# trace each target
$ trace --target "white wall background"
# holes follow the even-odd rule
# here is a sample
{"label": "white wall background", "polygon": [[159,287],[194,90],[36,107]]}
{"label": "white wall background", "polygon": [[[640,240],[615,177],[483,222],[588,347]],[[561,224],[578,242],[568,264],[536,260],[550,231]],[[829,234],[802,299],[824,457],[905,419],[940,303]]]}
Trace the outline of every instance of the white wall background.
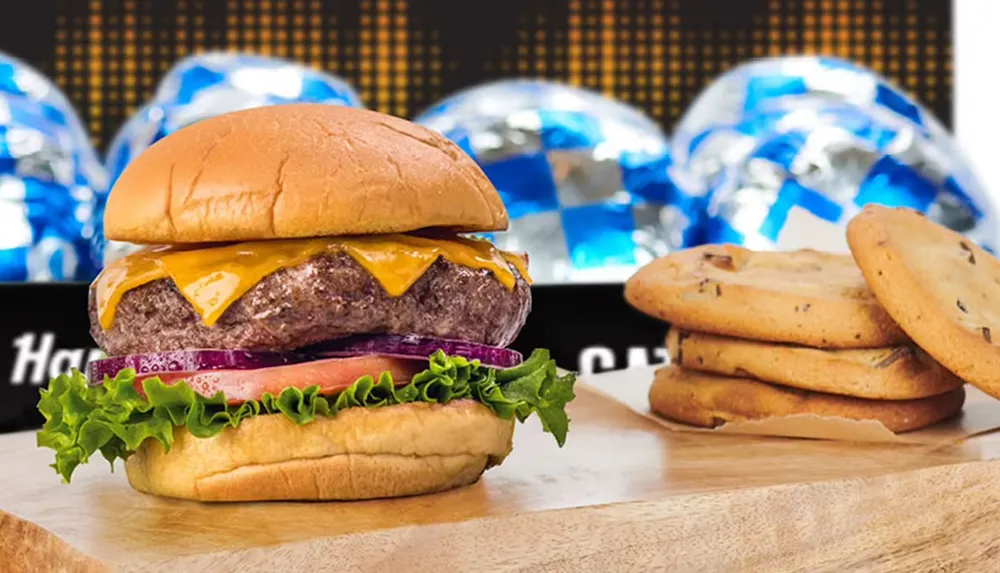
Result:
{"label": "white wall background", "polygon": [[987,189],[1000,203],[1000,0],[954,0],[954,49],[955,91],[954,124],[955,136]]}

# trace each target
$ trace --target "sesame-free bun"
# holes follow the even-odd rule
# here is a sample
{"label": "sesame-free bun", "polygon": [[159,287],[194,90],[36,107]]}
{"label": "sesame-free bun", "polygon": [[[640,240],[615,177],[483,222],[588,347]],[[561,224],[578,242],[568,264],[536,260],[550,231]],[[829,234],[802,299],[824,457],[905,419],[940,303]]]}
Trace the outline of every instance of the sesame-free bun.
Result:
{"label": "sesame-free bun", "polygon": [[259,416],[243,421],[237,429],[228,428],[213,438],[197,438],[181,427],[175,429],[173,446],[168,454],[157,440],[147,440],[125,463],[129,484],[139,491],[160,496],[204,501],[355,500],[413,495],[437,492],[476,482],[485,469],[500,464],[511,451],[514,421],[499,418],[487,406],[471,400],[458,400],[447,405],[415,403],[371,409],[357,407],[342,410],[333,418],[320,417],[300,427],[280,414]]}
{"label": "sesame-free bun", "polygon": [[108,239],[143,244],[195,243],[406,232],[433,227],[469,233],[506,230],[509,218],[499,195],[477,164],[454,143],[437,133],[407,121],[372,111],[329,104],[289,104],[256,108],[208,118],[185,127],[155,143],[127,166],[110,192],[105,213],[105,234]]}

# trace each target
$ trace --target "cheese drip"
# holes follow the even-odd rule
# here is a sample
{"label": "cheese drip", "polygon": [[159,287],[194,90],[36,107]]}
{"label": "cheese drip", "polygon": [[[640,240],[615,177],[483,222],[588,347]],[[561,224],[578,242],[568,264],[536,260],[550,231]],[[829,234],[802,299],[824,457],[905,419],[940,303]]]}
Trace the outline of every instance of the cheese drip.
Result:
{"label": "cheese drip", "polygon": [[113,325],[116,307],[126,292],[158,279],[170,278],[207,325],[213,326],[228,307],[264,278],[280,269],[299,265],[319,254],[345,252],[367,271],[394,297],[404,294],[440,256],[455,264],[474,269],[488,269],[510,291],[517,283],[511,265],[529,282],[525,259],[513,253],[501,251],[485,240],[465,238],[438,239],[406,235],[383,235],[359,237],[337,237],[249,242],[202,248],[159,247],[141,251],[110,263],[95,280],[95,293],[99,323],[106,331]]}

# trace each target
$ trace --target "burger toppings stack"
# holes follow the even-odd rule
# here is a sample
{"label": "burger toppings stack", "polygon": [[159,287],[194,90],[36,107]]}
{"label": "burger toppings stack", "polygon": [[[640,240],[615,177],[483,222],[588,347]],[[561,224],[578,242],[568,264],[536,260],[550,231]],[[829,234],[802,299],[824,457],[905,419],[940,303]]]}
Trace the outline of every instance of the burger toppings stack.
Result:
{"label": "burger toppings stack", "polygon": [[38,404],[47,421],[38,435],[39,445],[55,449],[55,470],[66,479],[98,452],[110,462],[123,458],[129,483],[141,492],[201,500],[356,499],[422,494],[472,483],[488,468],[501,463],[512,449],[513,422],[535,414],[561,447],[569,426],[564,407],[573,397],[574,376],[560,373],[544,349],[525,357],[508,348],[527,318],[531,305],[527,258],[466,235],[506,229],[509,219],[499,196],[475,162],[444,137],[400,119],[365,110],[326,105],[294,104],[241,111],[196,122],[156,143],[127,167],[110,193],[104,222],[107,238],[146,245],[141,251],[109,264],[91,286],[89,306],[93,337],[109,357],[51,382]]}

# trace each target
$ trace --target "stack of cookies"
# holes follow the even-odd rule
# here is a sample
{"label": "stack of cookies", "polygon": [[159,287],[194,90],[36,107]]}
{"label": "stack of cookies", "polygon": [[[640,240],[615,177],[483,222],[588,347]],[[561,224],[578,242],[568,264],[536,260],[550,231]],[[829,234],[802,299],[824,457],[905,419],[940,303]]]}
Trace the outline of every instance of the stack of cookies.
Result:
{"label": "stack of cookies", "polygon": [[[951,417],[961,411],[965,398],[963,381],[988,383],[1000,361],[990,339],[993,320],[1000,321],[1000,262],[960,236],[909,210],[869,207],[849,224],[848,237],[853,256],[806,250],[787,252],[755,252],[733,245],[709,245],[677,252],[646,265],[627,282],[625,295],[631,306],[671,324],[666,344],[672,363],[657,371],[649,396],[653,410],[669,419],[710,428],[729,422],[807,413],[859,420],[876,420],[895,433],[914,430]],[[974,278],[967,273],[989,267],[993,271]],[[972,342],[989,344],[973,353]],[[982,362],[984,354],[994,357],[988,365]]]}

